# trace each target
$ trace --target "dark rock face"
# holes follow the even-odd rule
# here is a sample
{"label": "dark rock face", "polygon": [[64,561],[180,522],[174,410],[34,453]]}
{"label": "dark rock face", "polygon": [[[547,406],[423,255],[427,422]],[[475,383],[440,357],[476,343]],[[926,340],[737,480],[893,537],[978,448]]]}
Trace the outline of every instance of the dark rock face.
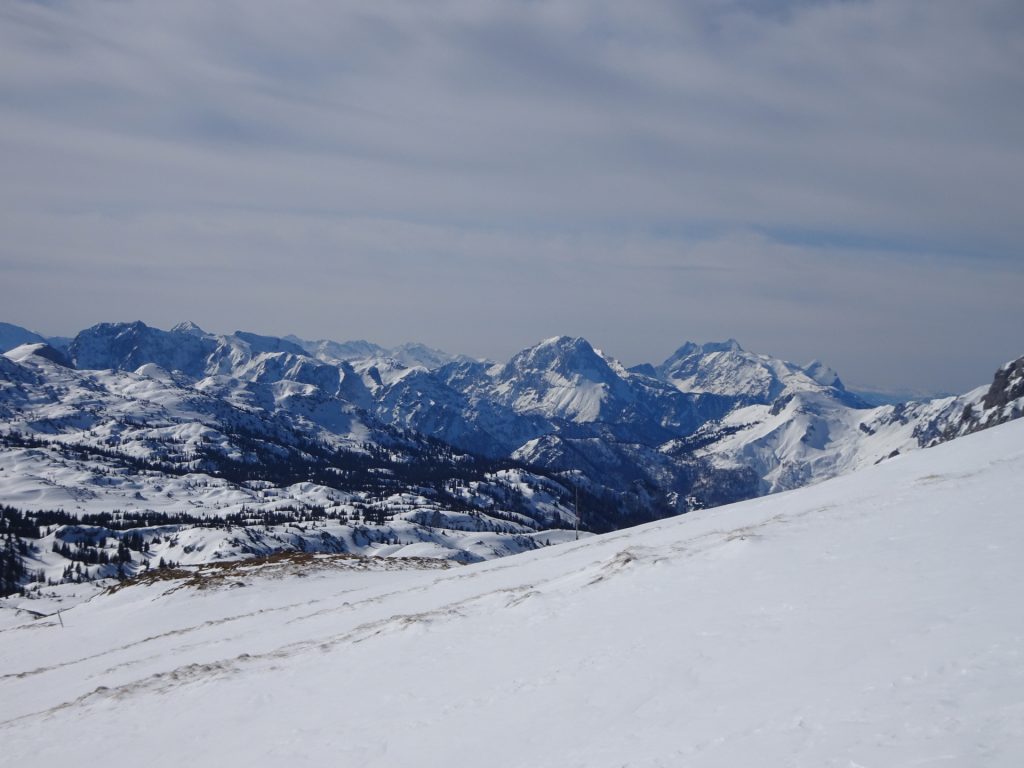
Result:
{"label": "dark rock face", "polygon": [[47,344],[39,344],[32,354],[34,354],[53,363],[67,368],[72,367],[71,361],[60,351]]}
{"label": "dark rock face", "polygon": [[78,369],[133,370],[147,363],[154,363],[169,371],[179,371],[196,378],[204,375],[207,357],[217,348],[214,338],[198,336],[188,330],[168,332],[153,328],[138,321],[131,323],[102,323],[80,332],[69,347],[69,356]]}
{"label": "dark rock face", "polygon": [[917,427],[914,434],[921,446],[925,447],[993,427],[1024,416],[1024,356],[1005,365],[995,373],[991,386],[980,402],[968,403],[956,412],[930,421]]}
{"label": "dark rock face", "polygon": [[793,394],[787,394],[775,400],[772,405],[770,411],[770,415],[777,415],[781,413],[793,398]]}
{"label": "dark rock face", "polygon": [[1024,398],[1024,356],[1004,366],[996,373],[992,384],[982,401],[985,409],[1001,408],[1016,400]]}

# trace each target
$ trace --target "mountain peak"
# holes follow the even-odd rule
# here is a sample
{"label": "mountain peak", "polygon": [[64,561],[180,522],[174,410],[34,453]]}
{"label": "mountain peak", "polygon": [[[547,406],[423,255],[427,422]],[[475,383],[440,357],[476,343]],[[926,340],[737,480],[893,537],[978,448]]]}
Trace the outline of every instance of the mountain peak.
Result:
{"label": "mountain peak", "polygon": [[209,335],[199,326],[191,321],[184,321],[174,326],[171,330],[172,333],[183,333],[196,336],[204,336]]}
{"label": "mountain peak", "polygon": [[540,342],[535,346],[555,345],[559,346],[574,345],[587,341],[581,337],[575,337],[563,334],[550,337],[545,339]]}
{"label": "mountain peak", "polygon": [[566,372],[580,373],[602,371],[608,367],[604,359],[587,340],[581,337],[572,337],[562,335],[548,338],[531,347],[525,349],[515,355],[509,362],[508,366],[517,370],[537,369],[541,368]]}
{"label": "mountain peak", "polygon": [[733,338],[720,342],[709,342],[702,345],[702,348],[705,353],[718,352],[741,352],[745,351],[741,346],[737,340]]}
{"label": "mountain peak", "polygon": [[199,376],[203,374],[205,360],[216,344],[211,337],[185,333],[174,333],[150,327],[141,321],[124,323],[100,323],[80,332],[68,347],[68,353],[74,365],[82,369],[107,369],[133,371],[147,363],[156,363],[169,371],[181,371],[191,376]]}
{"label": "mountain peak", "polygon": [[278,337],[268,336],[237,330],[231,337],[248,345],[253,355],[264,353],[277,353],[282,352],[300,356],[307,356],[306,350],[300,346],[290,341]]}
{"label": "mountain peak", "polygon": [[818,360],[814,360],[803,367],[803,371],[812,379],[821,385],[839,390],[845,390],[844,386],[835,370]]}
{"label": "mountain peak", "polygon": [[707,392],[738,398],[739,402],[769,404],[787,392],[820,391],[854,408],[867,407],[860,399],[846,391],[837,373],[818,359],[803,367],[777,358],[744,350],[734,338],[722,342],[712,342],[701,344],[687,342],[656,369],[658,376],[681,391],[694,393]]}
{"label": "mountain peak", "polygon": [[724,341],[698,343],[691,341],[687,341],[681,346],[670,356],[669,361],[677,360],[697,355],[705,355],[717,352],[746,352],[735,338],[730,338]]}

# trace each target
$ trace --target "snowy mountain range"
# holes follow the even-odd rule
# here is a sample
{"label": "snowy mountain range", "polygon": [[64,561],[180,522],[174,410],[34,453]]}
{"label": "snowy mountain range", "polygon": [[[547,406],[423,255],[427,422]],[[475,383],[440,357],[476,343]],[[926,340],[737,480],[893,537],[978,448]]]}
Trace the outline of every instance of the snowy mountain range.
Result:
{"label": "snowy mountain range", "polygon": [[[735,340],[710,344],[685,343],[663,363],[626,368],[581,338],[553,337],[522,351],[503,364],[453,355],[412,343],[389,350],[369,342],[312,341],[247,333],[211,334],[188,322],[165,331],[137,323],[103,323],[51,343],[27,330],[4,324],[0,362],[0,503],[19,511],[60,510],[66,521],[117,511],[123,518],[108,521],[110,546],[131,523],[157,524],[162,519],[255,520],[275,513],[274,523],[402,523],[408,530],[368,528],[359,542],[340,529],[297,538],[293,548],[394,553],[392,542],[424,544],[466,561],[532,548],[552,538],[543,532],[576,525],[576,496],[582,493],[583,528],[599,532],[805,485],[1019,417],[1024,411],[1024,358],[1003,366],[992,383],[960,396],[870,408],[823,362],[802,366],[745,350]],[[224,557],[273,549],[274,543],[238,542],[220,551]],[[488,534],[494,541],[439,536],[436,530]],[[167,550],[162,556],[179,562],[189,553]]]}

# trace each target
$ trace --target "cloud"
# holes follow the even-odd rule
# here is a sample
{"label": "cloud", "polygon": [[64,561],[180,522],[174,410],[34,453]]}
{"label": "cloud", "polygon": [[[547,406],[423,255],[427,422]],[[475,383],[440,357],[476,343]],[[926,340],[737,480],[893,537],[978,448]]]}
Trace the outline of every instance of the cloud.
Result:
{"label": "cloud", "polygon": [[[492,356],[558,331],[579,332],[624,358],[652,357],[689,337],[733,336],[771,352],[826,357],[851,379],[948,388],[985,377],[992,362],[1017,354],[1022,322],[1006,297],[1024,285],[1020,253],[1024,232],[1024,12],[1011,0],[847,2],[511,2],[487,0],[344,2],[70,2],[6,4],[0,11],[0,152],[4,165],[0,299],[16,321],[56,331],[109,317],[194,318],[215,327],[424,341]],[[950,319],[982,343],[955,355],[933,348],[936,329],[952,335]],[[44,316],[24,289],[28,284],[54,298]],[[863,353],[882,344],[900,353]],[[482,314],[467,328],[465,312]]]}

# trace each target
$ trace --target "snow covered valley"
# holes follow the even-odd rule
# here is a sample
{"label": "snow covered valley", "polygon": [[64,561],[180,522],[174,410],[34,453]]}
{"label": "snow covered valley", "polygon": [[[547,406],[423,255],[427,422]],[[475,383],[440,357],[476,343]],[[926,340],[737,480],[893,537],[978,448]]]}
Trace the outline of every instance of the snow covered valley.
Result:
{"label": "snow covered valley", "polygon": [[1024,763],[1024,615],[1019,594],[1024,572],[1024,421],[1018,420],[812,486],[492,561],[465,566],[330,555],[243,562],[198,573],[159,572],[83,602],[56,617],[6,616],[0,626],[0,738],[5,766],[55,766],[110,756],[156,766],[250,765],[437,766],[468,762],[499,766],[988,766],[1016,768]]}

